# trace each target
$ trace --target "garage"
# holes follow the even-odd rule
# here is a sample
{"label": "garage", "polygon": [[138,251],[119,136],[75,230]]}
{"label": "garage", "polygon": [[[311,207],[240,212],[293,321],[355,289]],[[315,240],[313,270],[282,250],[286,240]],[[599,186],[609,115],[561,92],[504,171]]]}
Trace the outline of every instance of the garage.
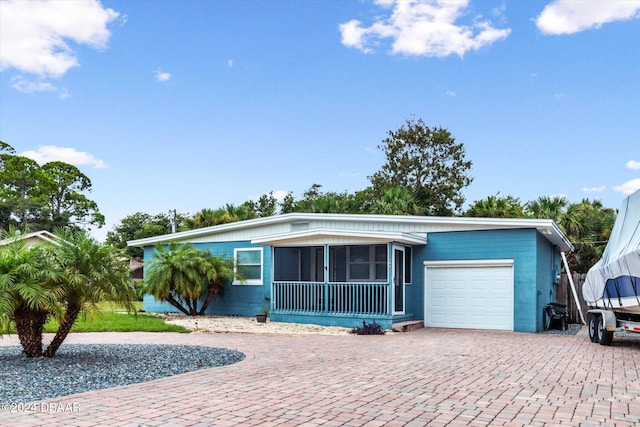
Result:
{"label": "garage", "polygon": [[426,327],[476,329],[514,330],[514,287],[513,260],[503,259],[501,260],[425,261],[425,308],[424,319]]}

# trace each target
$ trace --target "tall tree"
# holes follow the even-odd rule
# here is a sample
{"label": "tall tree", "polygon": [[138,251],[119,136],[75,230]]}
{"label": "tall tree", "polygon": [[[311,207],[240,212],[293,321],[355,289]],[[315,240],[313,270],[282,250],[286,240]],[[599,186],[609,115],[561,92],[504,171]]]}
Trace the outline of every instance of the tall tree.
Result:
{"label": "tall tree", "polygon": [[[105,243],[118,248],[124,249],[131,258],[142,259],[143,255],[143,248],[133,247],[127,247],[128,241],[166,234],[170,232],[172,219],[166,214],[160,214],[152,215],[141,212],[137,212],[127,216],[121,220],[119,225],[114,226],[106,235]],[[187,217],[182,214],[176,214],[175,219],[178,229],[187,229],[185,225]]]}
{"label": "tall tree", "polygon": [[43,208],[44,202],[40,194],[39,183],[42,179],[42,172],[39,164],[30,158],[8,154],[0,154],[0,181],[3,185],[0,189],[0,226],[5,229],[15,225],[25,227],[29,225],[33,228],[40,228],[40,224],[43,220]]}
{"label": "tall tree", "polygon": [[0,227],[7,229],[13,225],[26,230],[44,229],[51,231],[58,227],[72,227],[78,223],[100,226],[104,225],[105,219],[99,211],[96,203],[84,194],[91,191],[91,180],[74,166],[60,161],[51,162],[41,166],[31,159],[15,154],[15,149],[2,141],[0,145],[0,182],[4,183],[0,189]]}
{"label": "tall tree", "polygon": [[75,166],[61,161],[52,161],[41,166],[42,176],[38,186],[39,197],[47,202],[46,211],[53,226],[58,227],[68,225],[71,221],[82,222],[98,226],[104,225],[105,219],[98,209],[96,202],[89,199],[83,193],[91,191],[92,185],[90,179]]}
{"label": "tall tree", "polygon": [[385,153],[386,162],[379,171],[369,177],[374,190],[378,197],[382,196],[387,189],[397,186],[405,189],[411,193],[422,211],[430,215],[452,215],[460,210],[465,200],[461,190],[473,182],[468,173],[473,163],[465,159],[465,149],[462,143],[457,143],[449,131],[443,128],[430,128],[421,120],[408,119],[397,131],[388,131],[388,137],[377,147]]}
{"label": "tall tree", "polygon": [[243,204],[254,213],[256,217],[267,217],[276,215],[278,210],[278,202],[273,193],[274,192],[270,192],[260,196],[257,201],[250,200]]}

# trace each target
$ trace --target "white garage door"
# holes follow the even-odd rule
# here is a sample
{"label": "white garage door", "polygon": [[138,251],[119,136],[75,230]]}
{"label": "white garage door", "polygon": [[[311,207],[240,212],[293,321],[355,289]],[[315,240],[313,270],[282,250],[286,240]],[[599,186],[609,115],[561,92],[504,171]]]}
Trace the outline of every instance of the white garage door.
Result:
{"label": "white garage door", "polygon": [[477,329],[513,330],[513,260],[475,260],[467,261],[425,262],[425,326],[431,327]]}

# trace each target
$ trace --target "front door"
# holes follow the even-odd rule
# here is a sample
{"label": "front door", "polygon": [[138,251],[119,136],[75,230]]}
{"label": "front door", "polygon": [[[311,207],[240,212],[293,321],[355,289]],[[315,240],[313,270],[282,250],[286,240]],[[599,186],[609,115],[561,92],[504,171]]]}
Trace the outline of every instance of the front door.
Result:
{"label": "front door", "polygon": [[393,246],[393,285],[394,307],[394,314],[403,314],[405,311],[405,285],[404,280],[405,274],[404,270],[405,266],[404,259],[404,248],[400,246]]}
{"label": "front door", "polygon": [[325,273],[324,261],[325,263],[324,256],[324,247],[318,247],[313,249],[314,259],[313,266],[314,264],[314,269],[312,277],[312,281],[319,282],[324,282],[325,278],[324,271]]}

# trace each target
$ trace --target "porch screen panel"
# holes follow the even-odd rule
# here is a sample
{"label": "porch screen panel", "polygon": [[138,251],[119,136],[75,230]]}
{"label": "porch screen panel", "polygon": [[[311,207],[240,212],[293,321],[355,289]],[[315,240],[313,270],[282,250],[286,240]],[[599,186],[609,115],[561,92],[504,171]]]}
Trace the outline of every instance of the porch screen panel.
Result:
{"label": "porch screen panel", "polygon": [[274,250],[274,262],[275,266],[274,271],[274,279],[277,281],[300,281],[300,262],[301,256],[299,248],[282,248],[276,247]]}
{"label": "porch screen panel", "polygon": [[276,247],[274,250],[274,280],[280,282],[290,281],[301,282],[319,281],[324,279],[320,273],[324,273],[323,257],[324,247]]}

